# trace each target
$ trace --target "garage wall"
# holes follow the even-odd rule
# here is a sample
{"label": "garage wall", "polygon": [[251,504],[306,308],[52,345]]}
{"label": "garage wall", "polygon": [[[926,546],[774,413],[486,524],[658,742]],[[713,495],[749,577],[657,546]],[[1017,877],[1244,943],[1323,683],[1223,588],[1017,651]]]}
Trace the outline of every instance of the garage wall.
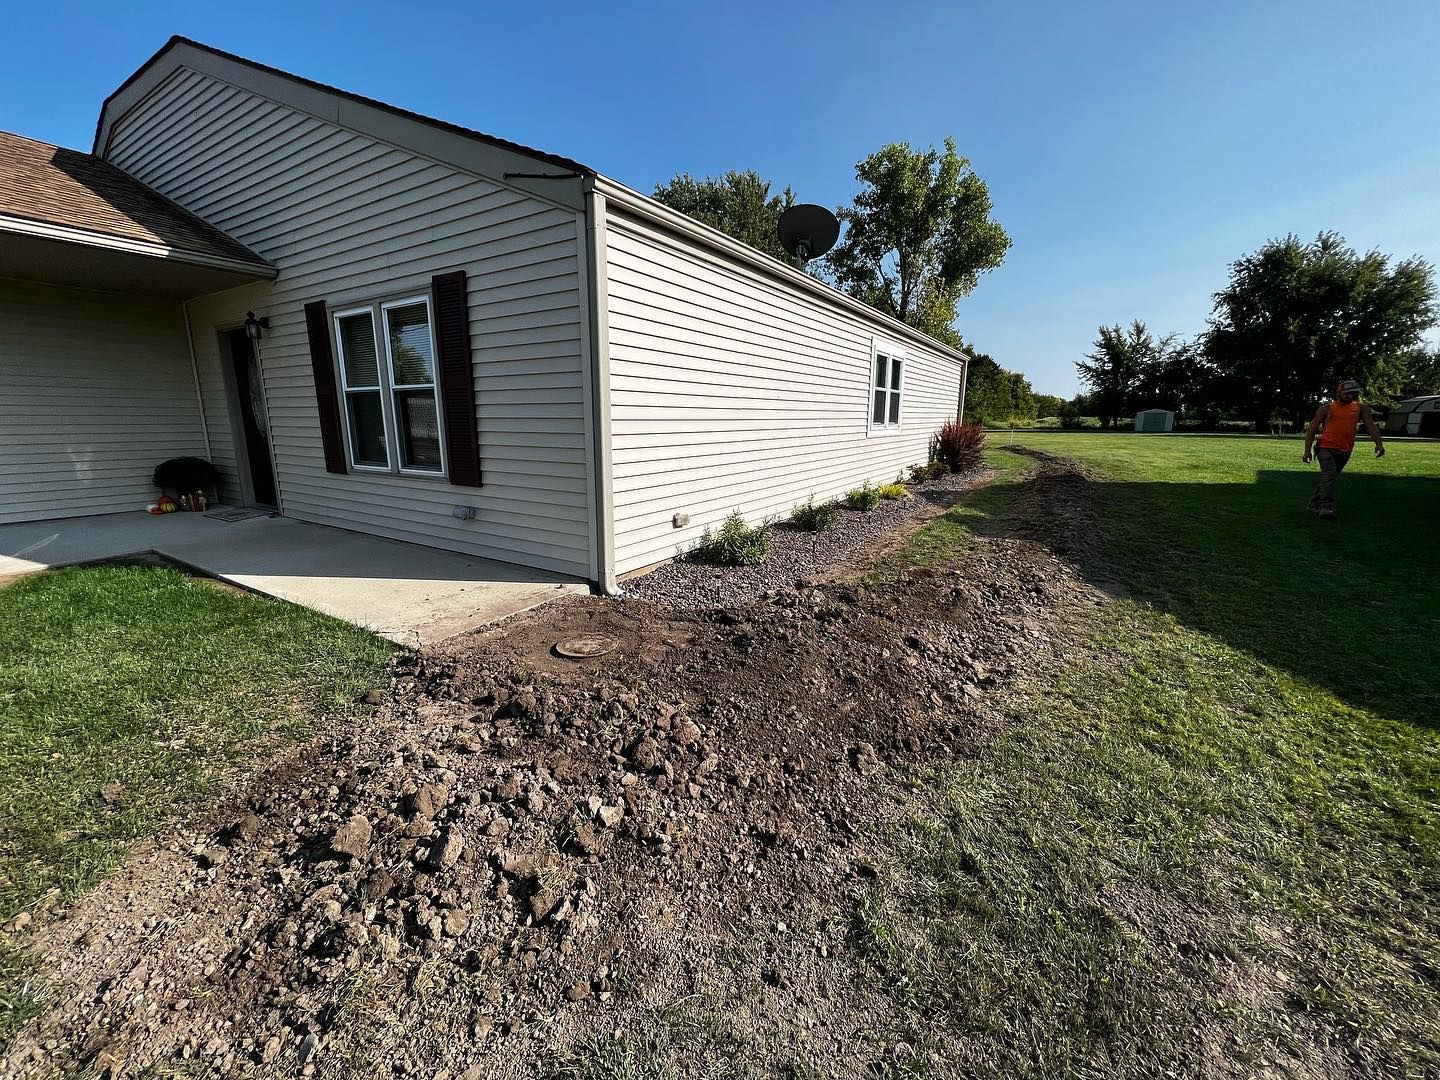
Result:
{"label": "garage wall", "polygon": [[[192,302],[191,312],[218,464],[233,477],[235,450],[220,364],[218,330],[239,324],[251,307],[271,320],[261,357],[282,513],[298,518],[586,577],[594,577],[592,465],[582,361],[579,214],[232,84],[216,75],[179,66],[116,123],[105,151],[109,160],[261,254],[281,269],[274,285],[226,292]],[[368,473],[331,474],[325,468],[303,305],[321,299],[332,309],[428,291],[433,274],[456,269],[467,271],[477,425],[485,484],[477,489],[428,478]],[[455,505],[474,506],[474,521],[452,517]],[[307,91],[318,107],[330,98]]]}
{"label": "garage wall", "polygon": [[204,440],[179,301],[0,279],[0,523],[140,510],[157,495],[150,478],[155,466],[167,457],[205,454]]}
{"label": "garage wall", "polygon": [[[895,339],[880,325],[671,235],[612,208],[606,220],[616,564],[618,574],[675,556],[736,509],[751,523],[784,514],[809,498],[827,501],[860,484],[893,482],[909,464],[926,461],[931,433],[957,412],[962,365],[920,345],[896,342],[906,362],[901,428],[871,433],[868,424],[874,341]],[[690,525],[676,530],[671,517],[678,512],[690,514]]]}

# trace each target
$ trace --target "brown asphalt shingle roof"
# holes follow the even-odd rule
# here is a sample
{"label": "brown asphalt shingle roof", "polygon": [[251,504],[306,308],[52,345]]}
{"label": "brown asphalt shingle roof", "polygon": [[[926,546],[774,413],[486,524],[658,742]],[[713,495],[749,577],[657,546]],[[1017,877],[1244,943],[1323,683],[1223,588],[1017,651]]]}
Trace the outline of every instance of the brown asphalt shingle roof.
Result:
{"label": "brown asphalt shingle roof", "polygon": [[0,132],[0,214],[126,239],[156,243],[183,252],[268,265],[264,259],[228,235],[155,192],[114,165],[89,154],[44,143],[6,132]]}

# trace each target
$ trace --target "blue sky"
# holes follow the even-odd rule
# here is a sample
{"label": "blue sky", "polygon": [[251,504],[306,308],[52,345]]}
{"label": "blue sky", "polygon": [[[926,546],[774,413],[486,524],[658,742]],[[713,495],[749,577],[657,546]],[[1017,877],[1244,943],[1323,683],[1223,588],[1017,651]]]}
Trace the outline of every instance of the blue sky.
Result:
{"label": "blue sky", "polygon": [[1275,235],[1338,229],[1356,246],[1440,261],[1440,5],[1430,0],[1125,3],[1007,2],[657,5],[481,2],[416,7],[353,0],[343,6],[252,2],[241,5],[25,3],[9,14],[0,49],[0,128],[88,150],[100,101],[173,33],[179,33],[318,80],[569,156],[643,191],[674,173],[754,168],[807,201],[838,205],[855,194],[854,163],[886,141],[934,144],[951,134],[990,186],[996,214],[1016,241],[1003,267],[985,277],[959,310],[965,339],[1031,378],[1039,392],[1074,393],[1074,367],[1101,324],[1143,317],[1158,331],[1199,331],[1230,261]]}

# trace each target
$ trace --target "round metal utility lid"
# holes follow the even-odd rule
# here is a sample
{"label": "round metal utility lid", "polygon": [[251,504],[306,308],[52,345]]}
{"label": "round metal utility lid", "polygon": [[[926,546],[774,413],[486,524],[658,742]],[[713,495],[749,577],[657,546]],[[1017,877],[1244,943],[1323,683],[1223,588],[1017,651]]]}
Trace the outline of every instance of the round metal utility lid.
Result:
{"label": "round metal utility lid", "polygon": [[562,657],[572,659],[587,659],[605,655],[614,651],[619,646],[616,638],[600,634],[583,634],[562,640],[554,646],[555,652]]}

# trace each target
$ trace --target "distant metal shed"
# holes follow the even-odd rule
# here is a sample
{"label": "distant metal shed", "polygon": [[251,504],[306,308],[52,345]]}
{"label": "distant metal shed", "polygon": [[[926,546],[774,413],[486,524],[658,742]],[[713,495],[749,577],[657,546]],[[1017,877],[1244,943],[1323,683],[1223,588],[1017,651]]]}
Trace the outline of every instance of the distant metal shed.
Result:
{"label": "distant metal shed", "polygon": [[1148,409],[1136,413],[1134,425],[1134,430],[1138,432],[1169,432],[1173,431],[1175,413],[1160,409]]}
{"label": "distant metal shed", "polygon": [[1440,437],[1440,395],[1427,395],[1400,401],[1387,412],[1385,426],[1388,432],[1399,434]]}

